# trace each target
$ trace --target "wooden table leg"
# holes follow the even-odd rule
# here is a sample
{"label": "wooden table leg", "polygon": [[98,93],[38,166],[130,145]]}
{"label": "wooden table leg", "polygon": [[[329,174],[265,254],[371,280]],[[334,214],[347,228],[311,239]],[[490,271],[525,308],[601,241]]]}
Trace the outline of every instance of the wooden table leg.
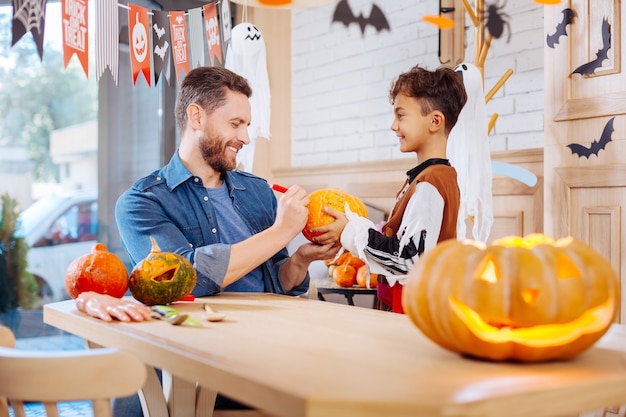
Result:
{"label": "wooden table leg", "polygon": [[167,417],[170,415],[168,409],[165,399],[163,390],[157,374],[155,368],[150,366],[146,365],[147,371],[147,377],[143,387],[138,392],[139,397],[143,412],[143,417]]}
{"label": "wooden table leg", "polygon": [[217,394],[217,391],[204,387],[198,386],[197,388],[196,407],[195,417],[212,417],[214,411]]}
{"label": "wooden table leg", "polygon": [[162,379],[163,391],[169,412],[169,417],[193,416],[196,411],[196,383],[187,381],[177,377],[166,370],[162,370]]}

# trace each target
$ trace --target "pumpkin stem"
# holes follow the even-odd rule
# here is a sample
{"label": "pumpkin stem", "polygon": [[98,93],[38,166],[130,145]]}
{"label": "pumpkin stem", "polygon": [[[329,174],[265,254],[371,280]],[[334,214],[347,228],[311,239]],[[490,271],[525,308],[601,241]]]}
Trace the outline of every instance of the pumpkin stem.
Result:
{"label": "pumpkin stem", "polygon": [[161,252],[161,250],[156,241],[152,236],[150,236],[151,244],[151,253],[154,252]]}
{"label": "pumpkin stem", "polygon": [[92,249],[92,253],[94,253],[97,251],[107,251],[107,250],[106,246],[102,243],[99,243],[99,242],[95,244]]}

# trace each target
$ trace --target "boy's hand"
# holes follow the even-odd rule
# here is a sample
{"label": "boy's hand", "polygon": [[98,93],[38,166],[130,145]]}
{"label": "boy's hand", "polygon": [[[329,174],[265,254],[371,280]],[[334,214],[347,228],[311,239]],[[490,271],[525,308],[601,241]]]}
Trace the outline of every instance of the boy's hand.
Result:
{"label": "boy's hand", "polygon": [[313,238],[316,243],[323,244],[333,244],[339,241],[344,228],[348,222],[346,215],[342,212],[326,206],[324,209],[326,213],[336,218],[335,221],[327,225],[311,229],[312,233],[319,233],[321,234]]}

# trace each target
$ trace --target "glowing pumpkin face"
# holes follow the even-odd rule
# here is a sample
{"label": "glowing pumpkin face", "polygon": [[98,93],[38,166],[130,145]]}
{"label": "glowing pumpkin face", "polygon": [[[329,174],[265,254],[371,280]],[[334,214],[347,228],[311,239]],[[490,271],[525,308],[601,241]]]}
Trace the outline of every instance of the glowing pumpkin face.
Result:
{"label": "glowing pumpkin face", "polygon": [[524,237],[507,237],[486,245],[479,242],[450,240],[442,243],[425,253],[412,271],[403,291],[403,309],[416,326],[429,338],[444,348],[459,353],[491,360],[511,360],[531,362],[575,356],[591,346],[607,331],[614,319],[619,301],[618,278],[608,261],[590,247],[573,238],[555,240],[539,233]]}

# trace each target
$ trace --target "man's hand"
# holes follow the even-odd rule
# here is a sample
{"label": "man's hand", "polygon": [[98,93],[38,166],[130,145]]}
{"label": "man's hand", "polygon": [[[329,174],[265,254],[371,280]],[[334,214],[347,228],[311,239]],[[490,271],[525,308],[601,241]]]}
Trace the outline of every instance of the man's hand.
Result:
{"label": "man's hand", "polygon": [[78,310],[83,313],[109,322],[115,319],[125,322],[150,320],[151,308],[137,302],[123,300],[109,295],[88,291],[80,294],[76,299],[76,305]]}
{"label": "man's hand", "polygon": [[341,248],[341,244],[338,242],[324,245],[313,243],[305,243],[300,246],[292,256],[301,257],[306,262],[310,264],[311,262],[319,260],[325,260],[334,258]]}
{"label": "man's hand", "polygon": [[308,217],[308,210],[307,205],[309,201],[308,195],[304,189],[296,185],[292,185],[281,197],[278,202],[277,215],[273,225],[289,230],[292,237],[298,234],[304,228]]}
{"label": "man's hand", "polygon": [[312,233],[321,233],[312,239],[317,243],[324,245],[338,243],[340,240],[341,234],[349,220],[343,212],[325,206],[325,212],[331,216],[335,217],[335,221],[327,225],[311,229]]}

